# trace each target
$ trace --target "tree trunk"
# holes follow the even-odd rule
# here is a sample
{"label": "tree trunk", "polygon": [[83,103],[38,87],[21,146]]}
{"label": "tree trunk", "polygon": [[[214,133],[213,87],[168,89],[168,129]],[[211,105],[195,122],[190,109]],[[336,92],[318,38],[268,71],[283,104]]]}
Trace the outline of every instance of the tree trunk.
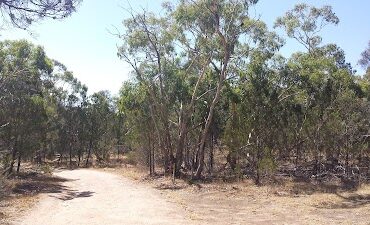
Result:
{"label": "tree trunk", "polygon": [[78,152],[78,166],[77,164],[78,168],[80,166],[81,158],[81,154],[82,150],[81,148]]}
{"label": "tree trunk", "polygon": [[[164,131],[165,136],[164,139],[165,149],[164,156],[165,174],[172,174],[174,165],[175,163],[175,158],[173,154],[172,144],[169,126],[168,119],[168,117],[162,118],[163,121],[162,122],[165,130]],[[165,114],[167,113],[162,111],[160,114]]]}
{"label": "tree trunk", "polygon": [[19,153],[18,156],[18,160],[17,169],[17,173],[21,172],[20,171],[21,163],[21,153]]}
{"label": "tree trunk", "polygon": [[345,166],[346,168],[346,175],[348,178],[349,174],[349,151],[347,147],[346,152]]}
{"label": "tree trunk", "polygon": [[195,179],[200,179],[202,173],[204,168],[204,162],[205,144],[211,124],[213,119],[214,113],[215,108],[219,100],[224,84],[227,74],[227,70],[228,64],[230,60],[230,55],[235,45],[235,41],[230,43],[222,33],[220,28],[220,24],[218,12],[215,12],[214,14],[216,21],[216,32],[222,42],[222,46],[224,51],[223,59],[221,62],[222,68],[220,71],[219,78],[215,95],[209,109],[208,115],[204,129],[202,135],[201,140],[198,147],[199,151],[198,165],[195,176]]}
{"label": "tree trunk", "polygon": [[155,145],[154,141],[152,141],[151,152],[151,159],[152,165],[151,163],[152,168],[152,172],[154,176],[155,174],[155,151],[154,153],[155,149]]}
{"label": "tree trunk", "polygon": [[213,173],[214,157],[214,137],[213,133],[211,133],[210,138],[210,146],[209,161],[209,171],[208,171],[210,175]]}
{"label": "tree trunk", "polygon": [[14,145],[12,151],[12,157],[8,171],[8,175],[9,174],[13,173],[14,164],[16,159],[16,155],[18,151],[18,137],[16,137],[15,140]]}
{"label": "tree trunk", "polygon": [[151,176],[153,175],[152,166],[152,156],[151,141],[151,136],[152,135],[148,134],[148,161],[149,171]]}
{"label": "tree trunk", "polygon": [[[262,158],[262,150],[258,143],[257,145],[257,149],[256,170],[256,178],[255,183],[256,185],[260,185],[261,183],[261,173],[260,162]],[[257,142],[259,142],[258,139]]]}
{"label": "tree trunk", "polygon": [[183,153],[185,145],[185,143],[189,121],[192,115],[194,110],[193,110],[196,99],[196,95],[200,84],[210,63],[210,59],[208,59],[205,64],[204,64],[193,91],[190,103],[187,107],[185,106],[181,106],[179,124],[179,136],[177,144],[176,153],[176,158],[175,175],[179,177],[180,173],[181,166],[183,162]]}
{"label": "tree trunk", "polygon": [[72,146],[70,146],[69,155],[69,164],[71,168],[72,165]]}
{"label": "tree trunk", "polygon": [[218,83],[216,93],[214,98],[211,104],[206,122],[205,126],[202,133],[201,140],[198,147],[199,151],[198,160],[198,164],[197,169],[195,175],[195,179],[200,179],[202,173],[204,168],[204,157],[205,143],[208,135],[209,129],[213,119],[214,113],[214,111],[220,97],[221,92],[223,87],[224,78],[223,73]]}
{"label": "tree trunk", "polygon": [[180,175],[180,171],[183,160],[183,154],[185,142],[186,134],[185,134],[187,125],[186,127],[185,122],[180,129],[178,143],[177,142],[176,159],[175,172],[174,172],[176,177],[179,177]]}
{"label": "tree trunk", "polygon": [[91,157],[92,143],[92,139],[90,139],[89,142],[88,156],[87,156],[85,165],[87,168],[89,161],[90,157]]}

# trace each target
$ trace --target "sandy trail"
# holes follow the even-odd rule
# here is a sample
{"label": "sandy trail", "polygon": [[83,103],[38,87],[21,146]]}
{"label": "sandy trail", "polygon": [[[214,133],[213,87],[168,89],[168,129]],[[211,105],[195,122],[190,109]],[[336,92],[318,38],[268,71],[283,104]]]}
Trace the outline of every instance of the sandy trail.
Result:
{"label": "sandy trail", "polygon": [[55,175],[68,180],[62,183],[62,188],[58,191],[61,193],[52,193],[42,194],[39,201],[36,206],[28,211],[26,215],[13,224],[20,225],[62,225],[66,224],[71,225],[100,225],[107,224],[111,225],[134,224],[193,224],[195,223],[186,217],[186,211],[174,203],[170,203],[163,198],[158,191],[113,174],[95,170],[80,169],[56,172]]}

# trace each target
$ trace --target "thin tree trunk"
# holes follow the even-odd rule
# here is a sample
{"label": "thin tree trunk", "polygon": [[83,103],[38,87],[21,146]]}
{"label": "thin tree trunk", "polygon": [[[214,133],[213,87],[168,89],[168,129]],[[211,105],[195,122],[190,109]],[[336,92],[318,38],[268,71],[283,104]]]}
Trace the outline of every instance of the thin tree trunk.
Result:
{"label": "thin tree trunk", "polygon": [[8,171],[8,175],[9,174],[13,173],[14,164],[16,159],[16,155],[18,151],[18,136],[17,138],[16,136],[15,141],[12,151],[12,157]]}
{"label": "thin tree trunk", "polygon": [[214,111],[220,97],[221,92],[223,85],[224,78],[220,78],[220,80],[217,86],[216,94],[211,104],[206,122],[205,127],[202,133],[201,140],[198,148],[199,150],[198,160],[198,164],[197,169],[195,174],[195,178],[198,179],[200,178],[204,168],[204,156],[205,144],[210,126],[212,122],[214,114]]}
{"label": "thin tree trunk", "polygon": [[186,125],[184,124],[182,124],[180,129],[178,143],[177,142],[176,159],[175,171],[174,173],[176,177],[179,177],[180,175],[180,171],[183,160],[183,153],[186,135],[185,133],[186,131]]}
{"label": "thin tree trunk", "polygon": [[155,146],[154,141],[152,141],[151,152],[152,167],[153,176],[155,173],[155,155],[154,150],[155,152]]}
{"label": "thin tree trunk", "polygon": [[59,161],[60,165],[62,165],[63,159],[63,153],[61,153],[60,156],[60,160]]}
{"label": "thin tree trunk", "polygon": [[346,152],[346,157],[345,161],[346,169],[346,175],[348,178],[349,174],[349,151],[347,147]]}
{"label": "thin tree trunk", "polygon": [[196,95],[201,82],[209,65],[210,61],[210,57],[203,66],[203,67],[199,76],[196,84],[193,91],[190,104],[186,107],[187,106],[182,106],[180,111],[179,128],[179,136],[177,144],[176,153],[175,175],[178,176],[180,175],[180,169],[183,162],[183,154],[186,137],[188,130],[189,119],[192,115],[194,110],[193,110],[196,99]]}
{"label": "thin tree trunk", "polygon": [[213,173],[214,157],[214,137],[213,133],[211,133],[210,138],[210,147],[209,162],[209,174],[211,175]]}
{"label": "thin tree trunk", "polygon": [[90,139],[89,142],[88,154],[86,160],[85,166],[87,167],[89,162],[89,160],[91,156],[92,143],[92,139]]}
{"label": "thin tree trunk", "polygon": [[222,33],[220,28],[220,24],[218,12],[215,12],[214,14],[216,21],[216,32],[220,39],[221,40],[224,53],[223,59],[221,63],[222,67],[221,72],[220,70],[219,78],[215,95],[211,104],[206,122],[199,145],[199,152],[198,165],[195,176],[195,179],[200,179],[202,173],[204,168],[204,157],[205,145],[208,134],[211,124],[213,120],[214,112],[217,104],[220,98],[226,76],[228,64],[230,60],[230,53],[232,52],[235,45],[235,41],[230,43]]}
{"label": "thin tree trunk", "polygon": [[19,151],[18,158],[17,171],[18,174],[20,172],[21,162],[21,154]]}
{"label": "thin tree trunk", "polygon": [[[259,137],[257,135],[256,140],[256,147],[257,151],[256,158],[256,178],[255,183],[256,185],[260,185],[261,183],[261,173],[260,162],[262,158],[262,147],[260,143]],[[258,131],[257,133],[259,133]]]}
{"label": "thin tree trunk", "polygon": [[151,146],[151,136],[152,135],[148,134],[148,161],[150,174],[151,176],[153,175],[152,166],[152,155],[151,151],[152,153]]}
{"label": "thin tree trunk", "polygon": [[81,154],[82,150],[80,149],[78,152],[78,165],[77,165],[79,168],[81,159]]}
{"label": "thin tree trunk", "polygon": [[69,164],[71,168],[72,165],[72,146],[70,146],[69,155]]}

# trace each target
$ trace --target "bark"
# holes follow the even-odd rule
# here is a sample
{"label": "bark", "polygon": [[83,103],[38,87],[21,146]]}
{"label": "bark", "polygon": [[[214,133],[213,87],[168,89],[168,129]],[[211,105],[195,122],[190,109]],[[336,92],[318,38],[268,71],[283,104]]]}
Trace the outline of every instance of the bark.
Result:
{"label": "bark", "polygon": [[257,147],[256,162],[255,160],[256,164],[256,178],[255,183],[256,185],[260,185],[261,183],[261,172],[260,163],[263,155],[262,154],[262,147],[260,143],[259,137],[257,135],[257,142],[256,149]]}
{"label": "bark", "polygon": [[188,132],[189,121],[194,111],[194,106],[196,99],[196,95],[200,84],[203,79],[204,76],[207,68],[210,62],[209,58],[206,63],[204,65],[198,78],[197,82],[195,86],[192,94],[191,101],[188,106],[181,107],[180,113],[179,126],[179,135],[177,143],[176,153],[176,157],[175,174],[177,178],[180,174],[180,169],[183,162],[183,153],[185,145],[186,136]]}
{"label": "bark", "polygon": [[[150,44],[155,52],[156,57],[156,61],[158,68],[159,87],[160,93],[160,104],[157,104],[157,108],[159,108],[159,118],[160,118],[164,128],[164,132],[165,138],[164,137],[165,150],[165,154],[164,158],[165,164],[165,172],[172,172],[167,170],[169,168],[169,164],[173,165],[174,161],[173,153],[171,136],[169,122],[169,113],[168,111],[169,101],[164,89],[162,78],[163,71],[162,70],[162,60],[161,51],[158,47],[159,43],[158,42],[158,38],[155,33],[151,32],[148,27],[145,15],[142,17],[140,17],[139,26],[141,22],[141,24],[147,37]],[[150,93],[153,100],[157,97],[153,93],[155,92],[150,88]]]}
{"label": "bark", "polygon": [[346,150],[345,164],[346,170],[346,175],[348,178],[349,174],[349,152],[347,148]]}
{"label": "bark", "polygon": [[235,171],[237,163],[237,160],[235,152],[234,151],[236,150],[231,150],[227,156],[227,162],[229,163],[230,167],[233,171]]}
{"label": "bark", "polygon": [[16,137],[15,140],[12,151],[12,157],[8,171],[8,175],[9,174],[13,173],[14,164],[16,159],[16,155],[18,151],[18,137]]}
{"label": "bark", "polygon": [[85,166],[87,167],[89,163],[89,160],[91,156],[92,144],[92,139],[89,140],[88,157],[87,155]]}
{"label": "bark", "polygon": [[152,164],[153,163],[152,160],[152,153],[151,144],[152,146],[151,141],[152,143],[151,139],[151,135],[149,134],[148,134],[148,157],[149,171],[151,176],[153,175]]}
{"label": "bark", "polygon": [[209,110],[205,126],[202,135],[201,140],[198,147],[199,151],[198,165],[195,176],[195,179],[200,179],[202,173],[204,168],[204,161],[205,145],[208,134],[211,124],[213,120],[214,112],[217,104],[220,98],[224,84],[225,78],[226,80],[228,64],[230,60],[230,56],[233,51],[235,44],[236,40],[237,40],[236,36],[232,37],[233,41],[228,42],[228,41],[221,31],[220,24],[220,20],[218,12],[214,12],[215,19],[216,21],[216,25],[215,29],[216,33],[220,39],[224,53],[222,63],[221,61],[222,68],[219,74],[219,78],[215,95],[211,104]]}
{"label": "bark", "polygon": [[180,175],[180,171],[183,160],[183,153],[185,141],[186,136],[185,131],[186,127],[187,126],[183,125],[182,126],[180,129],[178,143],[177,142],[176,159],[177,161],[175,167],[175,171],[174,173],[176,177],[179,177]]}
{"label": "bark", "polygon": [[72,165],[72,146],[70,146],[69,153],[69,164],[71,168]]}
{"label": "bark", "polygon": [[152,172],[154,176],[155,173],[155,148],[154,141],[152,141],[151,152],[152,167]]}
{"label": "bark", "polygon": [[78,166],[77,164],[78,168],[80,166],[81,158],[81,154],[82,150],[80,149],[78,152]]}
{"label": "bark", "polygon": [[18,156],[18,160],[17,169],[17,173],[21,172],[20,171],[21,163],[21,153],[19,153]]}
{"label": "bark", "polygon": [[214,98],[211,104],[206,122],[205,127],[202,133],[201,140],[198,148],[199,150],[198,166],[196,171],[195,178],[199,179],[204,168],[204,156],[205,144],[209,130],[210,127],[213,119],[215,108],[219,100],[221,93],[223,87],[224,77],[226,70],[222,73],[221,74],[220,79],[218,83],[216,93]]}
{"label": "bark", "polygon": [[[171,138],[167,106],[162,102],[166,103],[168,101],[164,99],[162,95],[160,98],[161,103],[157,102],[157,96],[153,90],[154,82],[150,82],[144,79],[139,69],[136,64],[132,62],[129,58],[125,56],[127,62],[130,64],[137,74],[137,79],[148,87],[149,101],[150,116],[154,124],[157,134],[160,147],[164,150],[164,165],[165,173],[168,173],[171,161],[170,159],[173,158],[172,142]],[[156,118],[159,118],[160,123],[159,125]],[[160,129],[160,124],[163,129]]]}
{"label": "bark", "polygon": [[214,159],[214,137],[213,133],[211,133],[210,138],[210,147],[209,162],[209,174],[212,174],[213,173]]}

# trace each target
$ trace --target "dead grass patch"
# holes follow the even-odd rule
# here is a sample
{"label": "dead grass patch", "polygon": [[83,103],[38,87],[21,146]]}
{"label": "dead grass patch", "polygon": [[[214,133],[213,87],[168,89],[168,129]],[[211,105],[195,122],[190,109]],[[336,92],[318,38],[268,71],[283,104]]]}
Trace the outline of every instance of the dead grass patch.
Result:
{"label": "dead grass patch", "polygon": [[161,192],[168,201],[176,203],[185,209],[194,220],[203,221],[212,224],[229,224],[231,220],[235,224],[331,224],[335,223],[350,224],[369,224],[370,218],[370,185],[355,186],[347,185],[339,180],[332,180],[327,182],[305,181],[299,181],[289,178],[279,179],[279,182],[272,182],[262,186],[255,186],[253,179],[243,179],[237,182],[231,182],[220,179],[215,179],[211,182],[192,182],[185,180],[177,180],[173,183],[171,177],[157,176],[150,177],[143,168],[132,167],[126,168],[115,168],[114,173],[121,175],[154,188]]}
{"label": "dead grass patch", "polygon": [[16,217],[24,211],[29,208],[35,203],[37,199],[37,195],[41,193],[59,193],[66,190],[66,186],[62,184],[68,180],[62,178],[51,175],[51,173],[45,173],[38,168],[39,167],[34,168],[30,165],[26,165],[23,171],[17,174],[14,174],[6,178],[1,176],[0,181],[1,188],[0,191],[0,224],[9,224],[10,219]]}

